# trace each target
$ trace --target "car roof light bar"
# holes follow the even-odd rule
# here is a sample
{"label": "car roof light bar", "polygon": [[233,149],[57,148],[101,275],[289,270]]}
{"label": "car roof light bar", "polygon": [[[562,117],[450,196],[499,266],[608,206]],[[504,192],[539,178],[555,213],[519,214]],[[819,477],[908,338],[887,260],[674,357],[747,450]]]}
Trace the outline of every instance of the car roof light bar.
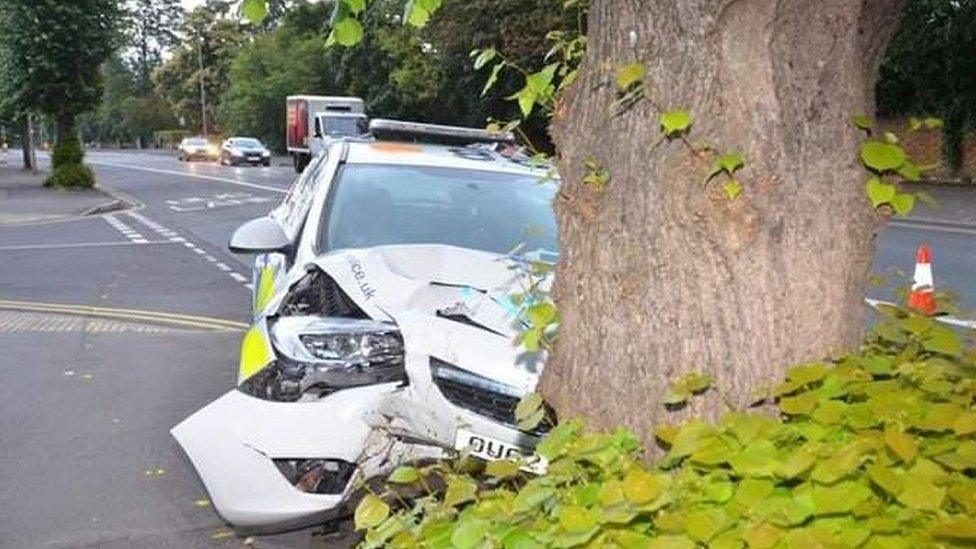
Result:
{"label": "car roof light bar", "polygon": [[378,139],[385,140],[408,141],[456,145],[464,145],[476,143],[515,143],[515,136],[510,132],[494,132],[482,129],[413,122],[385,119],[372,119],[369,125],[369,131]]}

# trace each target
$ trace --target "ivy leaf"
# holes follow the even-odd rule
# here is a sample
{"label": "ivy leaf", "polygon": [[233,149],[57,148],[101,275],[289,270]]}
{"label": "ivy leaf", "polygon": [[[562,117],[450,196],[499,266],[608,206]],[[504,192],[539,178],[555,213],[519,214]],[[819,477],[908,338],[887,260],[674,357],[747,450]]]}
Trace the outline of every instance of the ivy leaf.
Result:
{"label": "ivy leaf", "polygon": [[932,525],[932,533],[938,537],[962,540],[976,540],[976,518],[961,516],[952,516],[938,521]]}
{"label": "ivy leaf", "polygon": [[899,432],[891,429],[887,429],[884,434],[884,439],[886,446],[890,449],[903,461],[907,463],[912,461],[915,457],[917,453],[917,447],[913,437],[908,434]]}
{"label": "ivy leaf", "polygon": [[914,132],[920,129],[923,125],[922,120],[916,117],[909,117],[909,131]]}
{"label": "ivy leaf", "polygon": [[959,356],[962,351],[962,345],[959,337],[952,329],[942,326],[935,326],[922,342],[923,347],[928,351],[939,353],[951,356]]}
{"label": "ivy leaf", "polygon": [[898,215],[905,216],[912,211],[915,203],[915,198],[912,194],[902,193],[897,193],[890,203]]}
{"label": "ivy leaf", "polygon": [[518,102],[522,115],[527,118],[531,113],[534,107],[536,100],[538,94],[529,86],[527,85],[513,96]]}
{"label": "ivy leaf", "polygon": [[727,181],[723,187],[723,189],[729,201],[733,201],[740,195],[742,190],[742,186],[740,182],[736,179],[732,179]]}
{"label": "ivy leaf", "polygon": [[392,472],[388,478],[389,482],[397,484],[409,484],[417,482],[420,478],[419,470],[414,467],[406,466],[401,466]]}
{"label": "ivy leaf", "polygon": [[851,122],[856,128],[867,131],[871,130],[875,124],[871,118],[864,115],[856,115],[851,117]]}
{"label": "ivy leaf", "polygon": [[618,70],[616,77],[616,82],[617,86],[620,91],[626,91],[633,85],[642,82],[645,76],[645,69],[642,63],[636,62],[625,65]]}
{"label": "ivy leaf", "polygon": [[424,27],[430,19],[431,14],[418,0],[412,0],[405,5],[405,18],[408,24],[415,27],[420,28]]}
{"label": "ivy leaf", "polygon": [[888,143],[877,141],[867,141],[861,147],[860,152],[860,156],[864,164],[869,168],[875,171],[879,172],[898,169],[906,160],[906,156],[904,151],[900,146]]}
{"label": "ivy leaf", "polygon": [[933,117],[928,117],[923,120],[923,124],[926,129],[938,129],[943,127],[943,121],[941,118]]}
{"label": "ivy leaf", "polygon": [[389,506],[380,498],[372,494],[367,494],[358,504],[354,514],[354,523],[357,530],[372,528],[377,526],[385,520],[389,516],[390,510]]}
{"label": "ivy leaf", "polygon": [[347,47],[352,46],[360,42],[363,36],[363,28],[360,22],[355,17],[346,17],[336,22],[332,31],[336,42],[341,45]]}
{"label": "ivy leaf", "polygon": [[910,161],[906,160],[902,166],[898,168],[897,172],[905,179],[909,181],[919,181],[921,178],[921,171],[919,167]]}
{"label": "ivy leaf", "polygon": [[890,203],[896,194],[896,186],[885,183],[878,177],[874,177],[869,180],[866,186],[867,194],[874,208],[884,204]]}
{"label": "ivy leaf", "polygon": [[674,110],[660,114],[660,120],[662,128],[666,136],[671,136],[687,131],[692,122],[692,115],[688,112],[684,110]]}
{"label": "ivy leaf", "polygon": [[883,134],[885,141],[891,144],[898,144],[899,140],[898,136],[892,132],[886,130]]}
{"label": "ivy leaf", "polygon": [[241,5],[240,9],[243,16],[250,22],[254,24],[260,24],[266,17],[268,13],[267,0],[244,0]]}

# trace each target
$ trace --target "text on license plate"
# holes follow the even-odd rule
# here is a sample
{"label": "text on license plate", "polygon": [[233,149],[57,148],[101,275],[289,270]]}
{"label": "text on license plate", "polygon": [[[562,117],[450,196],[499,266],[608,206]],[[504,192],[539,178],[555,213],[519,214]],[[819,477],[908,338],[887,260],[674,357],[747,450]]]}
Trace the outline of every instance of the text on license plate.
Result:
{"label": "text on license plate", "polygon": [[455,446],[460,452],[470,448],[470,455],[487,460],[511,459],[528,458],[532,456],[532,451],[500,440],[463,429],[457,429]]}

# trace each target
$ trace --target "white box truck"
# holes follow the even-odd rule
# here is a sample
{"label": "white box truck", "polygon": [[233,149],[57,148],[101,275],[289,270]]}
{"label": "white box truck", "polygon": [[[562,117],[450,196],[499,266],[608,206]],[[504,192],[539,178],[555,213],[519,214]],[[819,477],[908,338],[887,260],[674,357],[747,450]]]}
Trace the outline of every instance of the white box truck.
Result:
{"label": "white box truck", "polygon": [[365,114],[363,99],[356,97],[334,96],[295,95],[286,97],[286,144],[296,172],[301,172],[311,159],[321,151],[326,141],[339,137],[362,135],[368,133],[368,120]]}

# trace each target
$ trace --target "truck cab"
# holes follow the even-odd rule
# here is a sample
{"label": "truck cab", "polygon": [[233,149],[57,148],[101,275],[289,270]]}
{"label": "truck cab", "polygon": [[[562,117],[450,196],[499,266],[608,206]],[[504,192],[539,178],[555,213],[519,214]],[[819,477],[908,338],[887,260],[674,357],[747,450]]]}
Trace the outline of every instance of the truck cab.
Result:
{"label": "truck cab", "polygon": [[300,173],[312,158],[324,149],[331,140],[341,137],[346,137],[367,134],[368,120],[364,112],[364,104],[362,98],[345,96],[322,96],[299,95],[286,97],[286,140],[288,152],[292,158],[295,170]]}

